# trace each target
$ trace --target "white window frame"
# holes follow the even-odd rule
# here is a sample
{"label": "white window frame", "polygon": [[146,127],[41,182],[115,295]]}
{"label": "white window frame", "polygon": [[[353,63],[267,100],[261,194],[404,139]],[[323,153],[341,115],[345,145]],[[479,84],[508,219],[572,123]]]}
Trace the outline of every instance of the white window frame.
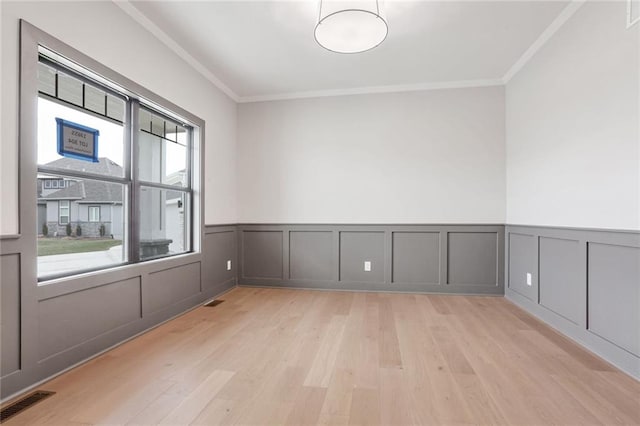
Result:
{"label": "white window frame", "polygon": [[[99,206],[88,206],[88,222],[93,223],[100,222],[101,214],[101,207]],[[92,211],[96,211],[97,209],[97,219],[94,220],[92,217]]]}
{"label": "white window frame", "polygon": [[[70,201],[68,200],[59,200],[58,203],[58,220],[59,224],[64,225],[70,224]],[[63,216],[67,218],[66,222],[62,220]],[[66,214],[64,216],[63,214],[63,210],[66,210]]]}

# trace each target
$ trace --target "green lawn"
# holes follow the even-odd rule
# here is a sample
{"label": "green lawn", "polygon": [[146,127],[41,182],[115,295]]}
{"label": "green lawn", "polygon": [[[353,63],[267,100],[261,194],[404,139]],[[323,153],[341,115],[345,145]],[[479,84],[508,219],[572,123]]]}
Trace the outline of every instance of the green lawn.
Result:
{"label": "green lawn", "polygon": [[121,240],[90,238],[83,239],[65,238],[38,238],[38,256],[46,256],[50,255],[89,252],[98,251],[104,251],[114,246],[122,244]]}

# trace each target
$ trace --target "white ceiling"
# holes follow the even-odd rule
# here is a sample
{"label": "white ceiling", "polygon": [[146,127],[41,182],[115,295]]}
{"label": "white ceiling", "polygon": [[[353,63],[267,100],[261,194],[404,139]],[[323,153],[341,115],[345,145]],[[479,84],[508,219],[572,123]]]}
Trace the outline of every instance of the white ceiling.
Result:
{"label": "white ceiling", "polygon": [[312,33],[317,20],[318,4],[317,0],[296,1],[130,1],[123,9],[153,32],[234,98],[240,101],[283,98],[343,91],[374,91],[398,89],[499,84],[508,72],[561,13],[568,1],[402,1],[386,0],[382,7],[389,26],[389,34],[383,44],[367,53],[344,55],[329,52],[316,44]]}

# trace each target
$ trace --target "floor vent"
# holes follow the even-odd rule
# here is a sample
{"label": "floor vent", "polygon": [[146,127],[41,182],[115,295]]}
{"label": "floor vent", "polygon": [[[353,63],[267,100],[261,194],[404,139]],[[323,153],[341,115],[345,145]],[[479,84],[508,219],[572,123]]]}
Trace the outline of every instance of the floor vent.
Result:
{"label": "floor vent", "polygon": [[55,392],[45,391],[37,391],[21,399],[2,409],[0,413],[0,422],[3,422],[25,410],[43,400],[55,394]]}
{"label": "floor vent", "polygon": [[224,302],[224,300],[214,300],[209,302],[203,305],[206,307],[214,307]]}

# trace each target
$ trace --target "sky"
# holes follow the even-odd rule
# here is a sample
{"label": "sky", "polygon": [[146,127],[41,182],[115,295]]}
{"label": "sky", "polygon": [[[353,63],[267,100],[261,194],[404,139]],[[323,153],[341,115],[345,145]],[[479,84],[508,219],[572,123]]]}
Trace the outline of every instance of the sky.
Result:
{"label": "sky", "polygon": [[123,165],[124,131],[123,126],[114,123],[76,110],[46,99],[39,97],[38,104],[38,164],[42,165],[63,157],[57,153],[57,127],[56,118],[60,118],[95,129],[99,130],[98,147],[98,157],[107,157],[122,166]]}
{"label": "sky", "polygon": [[[98,157],[107,157],[123,167],[124,163],[123,153],[124,147],[124,127],[115,123],[68,107],[41,97],[38,97],[38,164],[43,165],[52,161],[62,158],[57,152],[57,128],[56,117],[88,127],[99,130],[98,145]],[[166,145],[167,155],[166,173],[169,174],[184,168],[184,148],[169,141]]]}

